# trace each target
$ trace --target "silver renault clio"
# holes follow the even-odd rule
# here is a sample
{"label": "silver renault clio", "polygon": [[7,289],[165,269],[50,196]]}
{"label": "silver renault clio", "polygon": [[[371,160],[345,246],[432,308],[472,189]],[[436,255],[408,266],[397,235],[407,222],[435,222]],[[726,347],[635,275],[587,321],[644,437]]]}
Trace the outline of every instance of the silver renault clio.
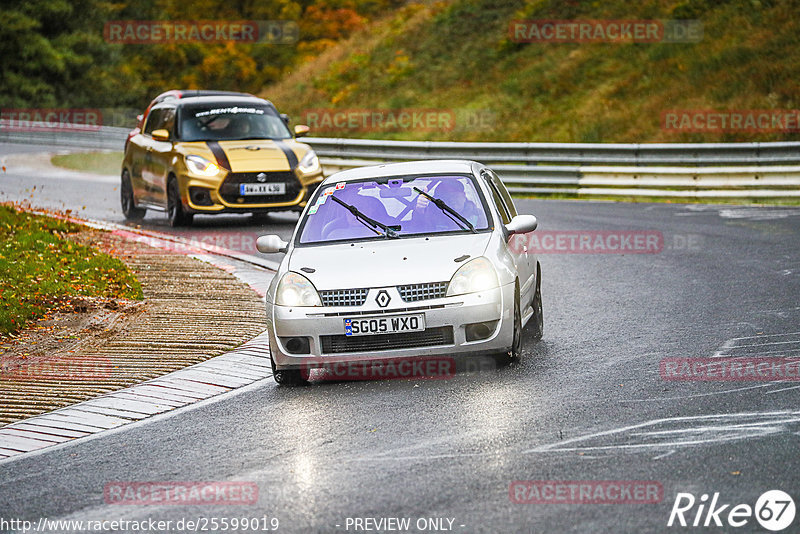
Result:
{"label": "silver renault clio", "polygon": [[275,234],[258,238],[257,249],[263,253],[286,252],[266,295],[267,323],[274,379],[280,384],[299,384],[307,382],[311,369],[357,362],[453,356],[494,355],[503,362],[519,359],[523,332],[532,339],[541,339],[543,327],[540,266],[536,256],[528,252],[526,234],[537,229],[537,219],[532,215],[518,215],[507,189],[492,170],[477,162],[461,160],[438,160],[377,165],[338,172],[325,180],[308,202],[288,243]]}

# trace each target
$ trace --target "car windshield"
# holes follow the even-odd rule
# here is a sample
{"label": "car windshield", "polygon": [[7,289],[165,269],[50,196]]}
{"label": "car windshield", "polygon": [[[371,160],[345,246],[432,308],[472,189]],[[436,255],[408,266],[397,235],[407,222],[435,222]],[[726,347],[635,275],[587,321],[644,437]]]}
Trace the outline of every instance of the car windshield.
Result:
{"label": "car windshield", "polygon": [[178,134],[183,141],[216,141],[250,139],[286,139],[292,137],[284,122],[273,109],[267,106],[248,104],[207,104],[200,106],[187,106],[182,108],[180,112],[180,128]]}
{"label": "car windshield", "polygon": [[[371,181],[342,182],[326,186],[318,190],[306,214],[299,233],[298,244],[311,244],[324,242],[390,238],[418,235],[488,230],[489,217],[483,198],[476,186],[473,178],[462,175],[388,177]],[[420,191],[442,202],[438,205]]]}

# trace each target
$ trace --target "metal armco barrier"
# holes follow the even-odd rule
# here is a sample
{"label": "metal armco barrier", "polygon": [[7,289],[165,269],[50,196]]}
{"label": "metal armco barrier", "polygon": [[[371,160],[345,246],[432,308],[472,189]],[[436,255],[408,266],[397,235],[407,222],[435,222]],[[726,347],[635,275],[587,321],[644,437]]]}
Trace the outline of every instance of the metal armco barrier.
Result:
{"label": "metal armco barrier", "polygon": [[83,125],[76,125],[60,124],[54,127],[38,123],[31,123],[24,129],[7,129],[0,126],[0,142],[12,142],[33,145],[58,146],[80,148],[92,148],[106,150],[122,150],[128,133],[130,129],[115,127],[101,127],[94,129],[88,128]]}
{"label": "metal armco barrier", "polygon": [[[579,144],[557,143],[481,143],[398,141],[332,138],[303,138],[319,155],[327,175],[339,170],[384,162],[426,159],[471,159],[490,165],[514,193],[619,196],[644,196],[729,198],[733,197],[762,198],[800,197],[800,142],[671,144]],[[0,128],[0,141],[82,148],[121,149],[129,129],[106,126],[93,131],[68,128],[63,126],[58,129],[39,128],[35,131],[13,131]]]}
{"label": "metal armco barrier", "polygon": [[606,144],[426,142],[317,138],[309,138],[305,141],[312,145],[320,157],[327,174],[340,170],[389,161],[400,161],[416,159],[471,159],[490,165],[514,193],[613,196],[646,196],[716,198],[767,198],[800,197],[800,142],[701,144]]}

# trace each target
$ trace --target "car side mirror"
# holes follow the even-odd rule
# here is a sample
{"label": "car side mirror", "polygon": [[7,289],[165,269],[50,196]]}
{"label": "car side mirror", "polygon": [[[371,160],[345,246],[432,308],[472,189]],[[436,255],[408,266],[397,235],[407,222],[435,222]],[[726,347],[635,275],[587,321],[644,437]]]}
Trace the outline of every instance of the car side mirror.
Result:
{"label": "car side mirror", "polygon": [[155,129],[151,134],[152,138],[157,141],[169,141],[170,137],[169,131],[165,129]]}
{"label": "car side mirror", "polygon": [[301,137],[306,135],[309,133],[310,129],[307,125],[296,125],[294,129],[295,136],[297,137]]}
{"label": "car side mirror", "polygon": [[276,253],[280,252],[285,253],[288,249],[288,243],[284,241],[277,235],[265,235],[257,238],[256,243],[256,247],[259,252],[267,254]]}
{"label": "car side mirror", "polygon": [[522,234],[534,231],[538,225],[538,221],[536,217],[532,215],[517,215],[507,224],[505,226],[509,236],[517,234]]}

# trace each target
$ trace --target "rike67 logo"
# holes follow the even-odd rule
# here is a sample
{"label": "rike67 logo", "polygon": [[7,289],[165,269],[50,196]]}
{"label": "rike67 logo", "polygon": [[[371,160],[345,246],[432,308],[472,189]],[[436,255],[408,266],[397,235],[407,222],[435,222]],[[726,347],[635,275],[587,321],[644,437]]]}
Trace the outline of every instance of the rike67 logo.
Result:
{"label": "rike67 logo", "polygon": [[721,502],[719,493],[715,491],[709,503],[709,494],[702,494],[698,500],[692,493],[677,493],[667,524],[668,527],[676,526],[687,527],[741,527],[751,524],[753,517],[763,529],[775,532],[782,531],[793,524],[796,513],[795,504],[791,496],[780,490],[772,490],[764,492],[757,500],[754,507],[744,503],[735,505]]}

